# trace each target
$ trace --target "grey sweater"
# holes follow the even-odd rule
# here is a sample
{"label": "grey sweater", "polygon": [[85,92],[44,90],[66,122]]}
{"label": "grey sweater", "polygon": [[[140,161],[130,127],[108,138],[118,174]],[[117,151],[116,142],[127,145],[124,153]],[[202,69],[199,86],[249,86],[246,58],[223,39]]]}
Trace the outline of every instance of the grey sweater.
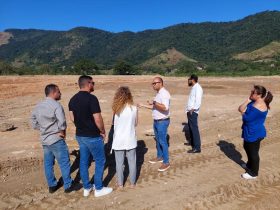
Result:
{"label": "grey sweater", "polygon": [[51,98],[47,97],[47,98],[38,104],[36,106],[32,112],[31,119],[32,127],[35,129],[40,131],[42,145],[51,145],[58,141],[62,139],[59,135],[59,132],[65,130],[67,126],[66,127],[66,122],[64,110],[61,104],[55,100]]}

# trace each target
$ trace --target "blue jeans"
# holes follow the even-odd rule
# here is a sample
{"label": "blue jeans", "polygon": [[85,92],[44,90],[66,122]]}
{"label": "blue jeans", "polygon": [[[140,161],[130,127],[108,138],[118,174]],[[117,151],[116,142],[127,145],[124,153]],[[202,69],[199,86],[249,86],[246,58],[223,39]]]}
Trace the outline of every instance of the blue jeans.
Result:
{"label": "blue jeans", "polygon": [[60,168],[64,184],[64,189],[66,189],[70,187],[72,183],[72,180],[70,174],[70,162],[68,148],[64,140],[62,139],[58,141],[51,145],[43,145],[44,157],[44,164],[45,174],[47,181],[49,187],[53,187],[57,185],[57,181],[54,174],[54,169],[53,167],[55,162],[55,158],[56,158]]}
{"label": "blue jeans", "polygon": [[154,126],[153,124],[154,129],[154,133],[156,138],[157,158],[163,158],[163,163],[167,164],[168,162],[169,164],[168,142],[167,144],[167,130],[170,123],[170,122],[169,118],[168,120],[156,121],[154,121]]}
{"label": "blue jeans", "polygon": [[97,138],[90,137],[86,137],[76,136],[80,149],[80,176],[82,180],[84,189],[89,189],[93,186],[92,185],[89,180],[89,174],[88,170],[90,161],[90,155],[93,155],[92,156],[95,161],[95,173],[94,178],[95,190],[99,190],[103,188],[103,182],[102,184],[105,161],[104,145],[102,137],[95,137]]}

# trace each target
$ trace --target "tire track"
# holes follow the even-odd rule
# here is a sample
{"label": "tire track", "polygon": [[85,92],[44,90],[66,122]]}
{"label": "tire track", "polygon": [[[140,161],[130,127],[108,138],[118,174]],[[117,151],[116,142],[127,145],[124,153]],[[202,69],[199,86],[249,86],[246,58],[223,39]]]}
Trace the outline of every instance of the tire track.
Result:
{"label": "tire track", "polygon": [[[275,193],[275,189],[278,189],[280,185],[280,170],[275,167],[273,168],[267,168],[265,172],[261,174],[263,175],[255,180],[244,180],[240,179],[240,181],[236,183],[225,185],[224,184],[219,186],[214,190],[210,192],[203,194],[199,194],[200,198],[199,201],[191,202],[188,206],[184,206],[188,209],[218,209],[216,208],[223,209],[221,204],[231,203],[236,200],[241,201],[245,203],[252,200],[252,196],[256,199],[260,198],[263,194],[263,189],[272,189]],[[279,191],[278,194],[279,196]]]}
{"label": "tire track", "polygon": [[[171,151],[170,153],[173,159],[171,167],[168,171],[161,173],[157,172],[153,166],[147,163],[143,164],[140,176],[137,183],[139,187],[143,187],[149,184],[160,184],[169,180],[174,180],[176,177],[183,176],[189,173],[186,169],[191,168],[197,168],[196,173],[200,173],[202,168],[212,162],[220,162],[221,160],[225,160],[225,155],[220,148],[222,148],[230,153],[233,149],[233,146],[228,144],[217,146],[217,142],[213,142],[204,145],[203,153],[189,156],[186,155],[186,149],[176,149]],[[26,190],[15,193],[9,193],[0,195],[2,206],[6,209],[16,208],[21,209],[28,209],[32,208],[37,209],[52,208],[71,207],[71,203],[65,206],[60,206],[72,200],[75,203],[83,202],[81,192],[77,192],[67,195],[57,193],[54,195],[50,194],[41,188],[32,188],[26,194]],[[239,183],[228,186],[224,186],[222,185],[214,191],[203,196],[206,198],[202,203],[192,203],[191,205],[196,208],[207,207],[211,208],[241,197],[238,194],[246,194],[246,190],[248,187],[259,188],[269,186],[270,182],[263,178],[256,182],[261,184],[242,183],[241,180]],[[262,142],[262,147],[278,143],[277,139],[279,132],[275,132],[268,140]],[[276,170],[269,170],[276,177],[272,181],[273,185],[279,182],[280,172]],[[242,149],[242,144],[235,145],[235,149],[238,150]],[[221,198],[221,195],[226,195],[226,197]],[[232,152],[232,156],[236,155],[236,153]],[[265,178],[270,173],[266,173]],[[211,203],[208,201],[210,196]]]}

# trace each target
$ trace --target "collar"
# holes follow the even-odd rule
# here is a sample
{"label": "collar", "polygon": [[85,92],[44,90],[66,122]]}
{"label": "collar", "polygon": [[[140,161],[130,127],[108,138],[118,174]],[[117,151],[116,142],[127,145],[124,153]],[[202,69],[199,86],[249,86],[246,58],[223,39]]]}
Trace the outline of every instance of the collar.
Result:
{"label": "collar", "polygon": [[160,93],[163,91],[164,91],[165,88],[163,87],[157,92]]}
{"label": "collar", "polygon": [[193,86],[191,87],[194,88],[199,85],[197,84],[199,83],[197,83]]}

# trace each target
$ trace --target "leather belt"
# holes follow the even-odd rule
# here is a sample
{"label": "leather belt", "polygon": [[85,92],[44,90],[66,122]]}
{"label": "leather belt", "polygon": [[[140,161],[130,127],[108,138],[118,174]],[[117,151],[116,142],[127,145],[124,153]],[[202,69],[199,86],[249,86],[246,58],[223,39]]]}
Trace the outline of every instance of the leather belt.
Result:
{"label": "leather belt", "polygon": [[157,122],[160,121],[171,120],[169,119],[171,118],[165,118],[161,119],[155,119],[153,120]]}

